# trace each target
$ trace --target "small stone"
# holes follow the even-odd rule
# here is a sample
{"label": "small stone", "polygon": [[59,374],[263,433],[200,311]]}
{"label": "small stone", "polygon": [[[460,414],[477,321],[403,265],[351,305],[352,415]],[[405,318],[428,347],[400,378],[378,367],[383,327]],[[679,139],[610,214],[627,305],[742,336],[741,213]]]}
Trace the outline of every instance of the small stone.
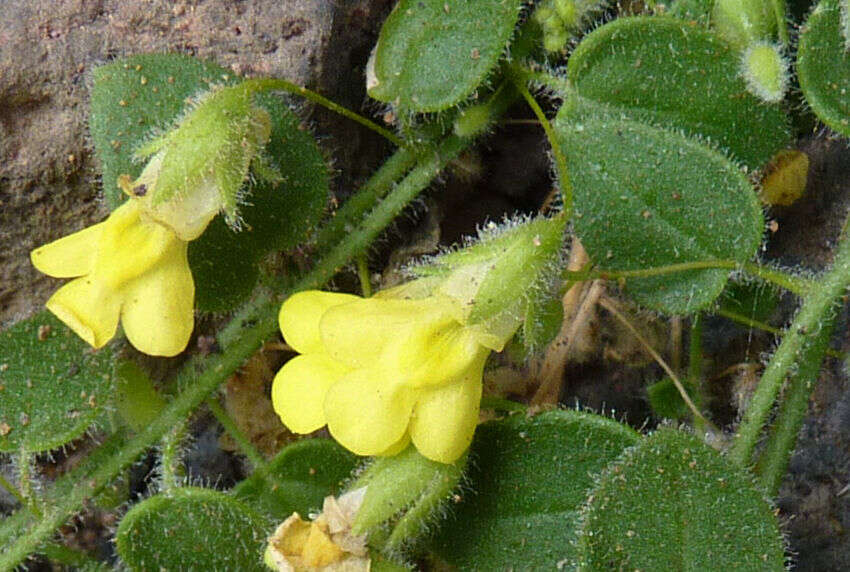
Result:
{"label": "small stone", "polygon": [[22,426],[28,426],[30,422],[30,418],[28,414],[22,412],[19,417],[19,421]]}
{"label": "small stone", "polygon": [[11,432],[12,428],[8,423],[4,422],[0,422],[0,436],[6,436]]}

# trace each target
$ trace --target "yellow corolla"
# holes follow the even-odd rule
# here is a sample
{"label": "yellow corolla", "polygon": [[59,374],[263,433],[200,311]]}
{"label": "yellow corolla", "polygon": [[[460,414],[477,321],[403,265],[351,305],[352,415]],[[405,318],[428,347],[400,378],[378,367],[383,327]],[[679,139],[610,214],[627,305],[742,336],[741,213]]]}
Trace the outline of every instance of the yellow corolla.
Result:
{"label": "yellow corolla", "polygon": [[171,230],[152,220],[144,213],[139,201],[131,199],[112,212],[108,220],[31,251],[32,264],[40,271],[56,278],[76,278],[61,288],[48,300],[46,307],[83,339],[95,348],[103,347],[114,335],[120,319],[128,339],[139,350],[150,355],[171,356],[178,354],[186,347],[193,328],[194,285],[187,258],[188,243],[180,238]]}
{"label": "yellow corolla", "polygon": [[279,318],[281,330],[288,344],[301,354],[286,363],[274,379],[272,392],[273,406],[287,428],[298,433],[309,433],[327,425],[335,440],[359,455],[392,455],[403,449],[411,439],[423,457],[445,463],[454,462],[469,446],[478,418],[484,364],[490,350],[501,350],[504,340],[458,322],[458,306],[447,297],[435,296],[416,299],[401,298],[412,290],[401,286],[368,299],[346,294],[310,291],[295,294],[282,305]]}

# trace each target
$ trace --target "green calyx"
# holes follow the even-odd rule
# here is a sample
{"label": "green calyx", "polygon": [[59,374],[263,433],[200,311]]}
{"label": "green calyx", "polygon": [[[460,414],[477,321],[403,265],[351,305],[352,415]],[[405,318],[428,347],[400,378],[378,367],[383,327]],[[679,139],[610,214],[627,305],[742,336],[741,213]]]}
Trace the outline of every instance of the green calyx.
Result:
{"label": "green calyx", "polygon": [[[149,159],[145,169],[135,181],[122,174],[118,183],[128,195],[142,201],[152,218],[171,228],[185,241],[198,237],[217,213],[223,211],[230,226],[239,226],[238,206],[241,189],[252,164],[267,168],[259,154],[270,137],[270,119],[267,111],[253,104],[254,89],[241,85],[216,88],[202,96],[173,129],[141,146],[135,153],[135,157]],[[261,167],[257,173],[274,179],[275,173]]]}
{"label": "green calyx", "polygon": [[366,487],[365,496],[354,520],[352,532],[356,534],[367,534],[369,545],[385,553],[396,555],[427,531],[442,504],[447,501],[459,482],[466,464],[467,456],[463,455],[455,463],[445,464],[430,460],[419,454],[412,445],[396,456],[377,458],[348,489],[352,491]]}
{"label": "green calyx", "polygon": [[481,230],[478,241],[462,249],[439,256],[428,264],[415,268],[413,273],[423,276],[441,276],[442,282],[435,291],[454,300],[460,308],[462,321],[469,325],[482,325],[485,329],[512,334],[522,320],[527,302],[558,270],[561,257],[565,217],[557,216],[552,218],[538,218],[530,220],[509,221],[501,225],[491,223]]}

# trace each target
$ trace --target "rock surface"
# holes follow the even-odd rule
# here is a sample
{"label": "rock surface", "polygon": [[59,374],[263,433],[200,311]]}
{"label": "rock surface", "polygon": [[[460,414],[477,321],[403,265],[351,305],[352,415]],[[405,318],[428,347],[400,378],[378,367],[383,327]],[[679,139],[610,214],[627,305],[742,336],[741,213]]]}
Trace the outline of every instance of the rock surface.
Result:
{"label": "rock surface", "polygon": [[[29,263],[29,250],[102,219],[107,211],[98,199],[101,192],[87,131],[87,85],[91,69],[116,57],[145,52],[179,52],[212,59],[242,75],[270,75],[312,86],[320,76],[337,12],[351,21],[353,10],[368,3],[348,2],[344,8],[335,8],[333,0],[200,0],[192,2],[115,0],[0,0],[0,241],[0,325],[34,312],[58,285],[55,280],[39,275]],[[364,9],[364,26],[372,13]]]}

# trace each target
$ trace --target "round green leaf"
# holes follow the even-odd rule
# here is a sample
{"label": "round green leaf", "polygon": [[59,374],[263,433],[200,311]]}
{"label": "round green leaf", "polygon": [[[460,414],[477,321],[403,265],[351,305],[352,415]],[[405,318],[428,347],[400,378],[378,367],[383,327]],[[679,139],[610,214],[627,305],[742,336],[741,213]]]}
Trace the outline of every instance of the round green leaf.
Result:
{"label": "round green leaf", "polygon": [[292,444],[282,449],[268,465],[265,473],[257,471],[232,489],[235,497],[264,513],[282,521],[294,512],[306,515],[311,510],[321,508],[324,497],[338,493],[343,482],[349,478],[357,463],[357,457],[330,439],[305,439]]}
{"label": "round green leaf", "polygon": [[185,487],[151,497],[133,507],[120,522],[116,535],[116,546],[119,556],[132,570],[265,570],[262,559],[270,522],[233,497],[215,490]]}
{"label": "round green leaf", "polygon": [[[274,174],[275,182],[258,176],[252,184],[247,184],[246,199],[238,210],[244,224],[241,232],[229,230],[222,217],[216,218],[201,237],[190,244],[189,259],[196,287],[196,306],[203,311],[228,311],[246,298],[257,282],[259,260],[270,251],[291,248],[305,241],[322,214],[329,194],[329,174],[322,155],[310,133],[302,129],[301,122],[279,97],[269,94],[255,95],[255,102],[267,110],[271,120],[271,137],[260,157],[266,170]],[[122,195],[116,184],[119,175],[128,174],[134,179],[145,165],[133,160],[133,152],[152,137],[172,127],[186,109],[189,100],[217,85],[237,83],[240,79],[215,64],[176,54],[147,54],[129,58],[95,69],[91,99],[91,129],[97,157],[101,165],[107,202],[113,208],[121,203]]]}
{"label": "round green leaf", "polygon": [[[846,136],[850,136],[850,52],[847,48],[850,42],[842,32],[841,12],[838,0],[823,0],[809,17],[800,36],[797,64],[800,85],[806,100],[820,119],[831,128]],[[850,21],[850,13],[845,17]]]}
{"label": "round green leaf", "polygon": [[750,94],[739,74],[739,54],[713,32],[673,18],[651,17],[619,18],[595,30],[580,43],[568,62],[568,77],[580,96],[610,106],[632,118],[671,128],[705,139],[729,152],[749,168],[758,168],[788,141],[789,135],[786,116],[778,105],[766,105]]}
{"label": "round green leaf", "polygon": [[505,50],[520,14],[522,0],[401,0],[384,23],[367,74],[367,87],[370,97],[420,112],[440,111],[460,102],[471,95],[494,67]]}
{"label": "round green leaf", "polygon": [[784,544],[773,512],[750,476],[733,465],[694,436],[671,429],[661,429],[636,447],[626,451],[619,461],[609,467],[590,496],[584,512],[579,543],[583,568],[590,570],[666,570],[670,571],[785,570]]}
{"label": "round green leaf", "polygon": [[107,349],[95,352],[49,312],[44,311],[29,319],[19,322],[0,334],[0,452],[10,452],[23,449],[33,452],[47,451],[61,446],[82,435],[95,420],[104,404],[110,397],[112,383],[110,353]]}
{"label": "round green leaf", "polygon": [[[559,113],[555,127],[566,155],[574,192],[575,230],[594,262],[603,268],[614,270],[633,270],[718,259],[744,261],[753,256],[760,242],[763,225],[762,212],[753,188],[737,167],[722,154],[680,133],[601,113],[588,113],[570,120],[565,108]],[[701,269],[627,280],[628,292],[641,304],[672,314],[688,314],[707,306],[720,294],[728,278],[729,270]]]}
{"label": "round green leaf", "polygon": [[638,442],[640,438],[635,431],[610,419],[588,413],[558,410],[541,414],[531,418],[520,415],[478,426],[472,448],[468,480],[470,491],[464,494],[452,517],[442,526],[430,545],[438,556],[462,570],[557,569],[576,560],[575,543],[579,511],[597,475],[626,448]]}

